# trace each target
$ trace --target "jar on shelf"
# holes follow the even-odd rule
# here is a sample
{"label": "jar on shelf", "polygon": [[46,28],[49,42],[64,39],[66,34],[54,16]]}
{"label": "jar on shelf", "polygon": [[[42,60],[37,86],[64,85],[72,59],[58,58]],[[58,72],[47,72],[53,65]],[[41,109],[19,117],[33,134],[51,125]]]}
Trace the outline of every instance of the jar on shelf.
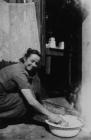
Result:
{"label": "jar on shelf", "polygon": [[63,41],[59,43],[59,49],[64,50],[64,41]]}
{"label": "jar on shelf", "polygon": [[54,37],[50,37],[52,38],[49,38],[49,43],[48,43],[50,48],[56,48],[56,41]]}

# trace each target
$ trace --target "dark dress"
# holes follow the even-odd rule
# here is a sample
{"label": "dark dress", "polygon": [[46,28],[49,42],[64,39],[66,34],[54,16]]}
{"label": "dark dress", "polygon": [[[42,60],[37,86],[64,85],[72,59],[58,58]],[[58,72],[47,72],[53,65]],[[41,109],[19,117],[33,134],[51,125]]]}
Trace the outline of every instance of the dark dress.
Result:
{"label": "dark dress", "polygon": [[[23,63],[19,63],[15,64],[12,65],[8,66],[7,66],[4,68],[0,70],[0,118],[7,118],[18,117],[16,116],[20,117],[24,115],[26,113],[27,109],[23,96],[21,92],[21,89],[32,89],[35,93],[36,87],[36,85],[34,88],[35,81],[36,81],[34,77],[35,77],[37,76],[30,77],[27,71],[25,70],[24,65]],[[38,80],[40,79],[37,79],[37,85],[39,81]]]}

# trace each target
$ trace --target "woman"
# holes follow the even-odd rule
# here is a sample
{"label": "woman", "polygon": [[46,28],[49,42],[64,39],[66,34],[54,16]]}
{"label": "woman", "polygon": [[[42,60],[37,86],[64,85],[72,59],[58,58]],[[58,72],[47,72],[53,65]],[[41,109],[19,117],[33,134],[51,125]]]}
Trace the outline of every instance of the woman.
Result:
{"label": "woman", "polygon": [[[45,115],[51,120],[54,122],[58,122],[62,119],[59,117],[60,116],[49,111],[37,100],[33,89],[32,84],[33,79],[36,74],[40,61],[40,54],[37,50],[33,50],[29,48],[23,58],[21,58],[19,63],[10,65],[5,67],[0,70],[0,118],[9,118],[22,117],[27,111],[27,107],[25,102],[26,102],[31,106],[41,113]],[[29,111],[31,111],[30,109]],[[30,113],[31,115],[31,112]]]}

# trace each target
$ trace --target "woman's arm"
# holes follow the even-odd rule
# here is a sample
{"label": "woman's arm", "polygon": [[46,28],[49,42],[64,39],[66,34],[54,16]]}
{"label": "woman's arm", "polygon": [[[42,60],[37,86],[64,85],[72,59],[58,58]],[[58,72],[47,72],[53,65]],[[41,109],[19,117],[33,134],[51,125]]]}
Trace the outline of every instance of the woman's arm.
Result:
{"label": "woman's arm", "polygon": [[21,90],[24,96],[30,105],[37,109],[38,111],[46,115],[48,115],[49,114],[50,116],[50,112],[41,104],[37,101],[35,97],[33,96],[32,91],[31,89],[23,89]]}
{"label": "woman's arm", "polygon": [[28,103],[40,112],[45,115],[51,120],[54,122],[58,122],[62,120],[61,116],[60,118],[58,114],[55,114],[47,110],[43,105],[38,102],[34,96],[33,97],[32,90],[30,89],[22,89],[21,91],[28,102]]}

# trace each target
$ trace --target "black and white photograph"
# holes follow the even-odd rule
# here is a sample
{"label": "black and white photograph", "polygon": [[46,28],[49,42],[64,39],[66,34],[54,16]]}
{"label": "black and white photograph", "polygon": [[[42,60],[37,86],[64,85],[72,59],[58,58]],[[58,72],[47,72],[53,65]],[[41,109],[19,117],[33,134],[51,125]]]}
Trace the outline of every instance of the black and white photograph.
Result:
{"label": "black and white photograph", "polygon": [[0,0],[0,140],[67,140],[91,140],[91,57],[91,0]]}

